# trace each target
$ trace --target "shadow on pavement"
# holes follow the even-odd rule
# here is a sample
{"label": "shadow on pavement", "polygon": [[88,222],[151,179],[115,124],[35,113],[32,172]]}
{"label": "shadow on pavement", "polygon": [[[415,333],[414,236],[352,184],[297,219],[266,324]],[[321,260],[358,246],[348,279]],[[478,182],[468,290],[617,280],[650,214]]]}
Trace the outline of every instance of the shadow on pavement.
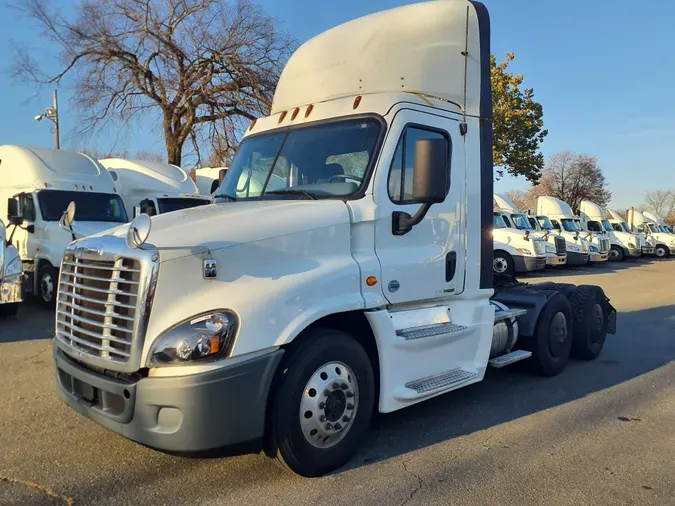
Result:
{"label": "shadow on pavement", "polygon": [[655,257],[644,257],[637,259],[628,259],[623,262],[606,262],[573,267],[566,266],[550,268],[540,271],[519,275],[518,279],[523,282],[536,279],[542,277],[548,278],[592,275],[611,274],[636,267],[648,265],[661,262],[675,262],[675,258],[660,259]]}

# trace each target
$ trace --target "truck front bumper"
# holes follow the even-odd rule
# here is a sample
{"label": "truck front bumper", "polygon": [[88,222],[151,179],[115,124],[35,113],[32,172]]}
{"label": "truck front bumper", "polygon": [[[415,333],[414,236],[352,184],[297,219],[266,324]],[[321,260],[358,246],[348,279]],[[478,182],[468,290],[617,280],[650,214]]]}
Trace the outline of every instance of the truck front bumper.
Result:
{"label": "truck front bumper", "polygon": [[586,253],[573,252],[569,251],[567,253],[567,260],[566,265],[571,266],[575,266],[584,265],[588,263],[589,259],[589,255]]}
{"label": "truck front bumper", "polygon": [[539,257],[527,256],[513,256],[514,267],[514,271],[518,273],[523,273],[541,270],[545,268],[546,264],[546,256]]}
{"label": "truck front bumper", "polygon": [[546,265],[549,266],[558,266],[566,264],[567,259],[565,255],[561,256],[560,256],[556,254],[547,254],[546,259]]}
{"label": "truck front bumper", "polygon": [[608,257],[608,253],[599,253],[594,252],[590,253],[590,262],[594,263],[607,261]]}
{"label": "truck front bumper", "polygon": [[633,258],[638,258],[642,256],[644,248],[642,249],[625,247],[624,249],[626,256]]}
{"label": "truck front bumper", "polygon": [[249,360],[202,373],[184,376],[164,377],[147,377],[133,381],[116,379],[89,369],[74,360],[54,345],[54,356],[60,397],[75,410],[106,428],[141,444],[162,450],[181,452],[195,452],[225,447],[259,439],[263,437],[268,391],[284,350],[277,350]]}
{"label": "truck front bumper", "polygon": [[643,246],[642,249],[642,254],[645,255],[653,255],[655,252],[655,248],[651,246]]}
{"label": "truck front bumper", "polygon": [[3,280],[0,284],[0,304],[13,304],[22,302],[22,283],[21,276],[16,275],[10,280]]}

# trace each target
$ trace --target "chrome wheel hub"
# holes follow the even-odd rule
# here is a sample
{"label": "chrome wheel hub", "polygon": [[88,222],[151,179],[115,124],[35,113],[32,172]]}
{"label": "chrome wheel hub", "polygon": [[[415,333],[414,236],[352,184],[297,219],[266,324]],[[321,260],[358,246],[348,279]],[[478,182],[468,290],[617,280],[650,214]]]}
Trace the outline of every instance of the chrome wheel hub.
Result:
{"label": "chrome wheel hub", "polygon": [[550,350],[553,356],[559,356],[565,348],[564,344],[568,336],[567,329],[567,320],[564,313],[558,311],[551,320],[549,331],[549,336]]}
{"label": "chrome wheel hub", "polygon": [[610,261],[611,260],[617,260],[619,257],[619,252],[615,249],[610,249],[609,254]]}
{"label": "chrome wheel hub", "polygon": [[501,274],[506,272],[508,268],[508,265],[507,260],[501,257],[498,257],[493,259],[493,268],[495,272]]}
{"label": "chrome wheel hub", "polygon": [[332,362],[324,365],[315,371],[308,381],[302,394],[299,413],[301,427],[303,434],[309,443],[318,448],[327,448],[336,444],[345,437],[352,425],[358,406],[359,395],[357,380],[352,370],[342,362]]}
{"label": "chrome wheel hub", "polygon": [[40,286],[42,298],[47,302],[51,301],[54,295],[54,284],[51,275],[45,274],[41,280]]}

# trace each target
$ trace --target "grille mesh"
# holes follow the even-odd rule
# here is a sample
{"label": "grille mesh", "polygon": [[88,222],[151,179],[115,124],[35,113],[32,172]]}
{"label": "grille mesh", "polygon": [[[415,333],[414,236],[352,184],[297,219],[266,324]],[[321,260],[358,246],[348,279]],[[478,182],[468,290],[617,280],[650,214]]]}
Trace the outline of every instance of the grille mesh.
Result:
{"label": "grille mesh", "polygon": [[562,255],[566,253],[566,242],[564,238],[559,236],[558,235],[555,239],[556,252],[558,255]]}

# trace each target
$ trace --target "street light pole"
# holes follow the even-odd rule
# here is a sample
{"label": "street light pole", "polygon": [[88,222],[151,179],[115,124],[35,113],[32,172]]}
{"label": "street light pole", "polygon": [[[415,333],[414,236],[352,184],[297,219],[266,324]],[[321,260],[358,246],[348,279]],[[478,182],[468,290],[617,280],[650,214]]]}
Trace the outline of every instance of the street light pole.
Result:
{"label": "street light pole", "polygon": [[53,96],[53,100],[54,116],[53,120],[54,124],[54,146],[56,150],[60,149],[59,124],[59,119],[58,100],[57,89],[54,89]]}

